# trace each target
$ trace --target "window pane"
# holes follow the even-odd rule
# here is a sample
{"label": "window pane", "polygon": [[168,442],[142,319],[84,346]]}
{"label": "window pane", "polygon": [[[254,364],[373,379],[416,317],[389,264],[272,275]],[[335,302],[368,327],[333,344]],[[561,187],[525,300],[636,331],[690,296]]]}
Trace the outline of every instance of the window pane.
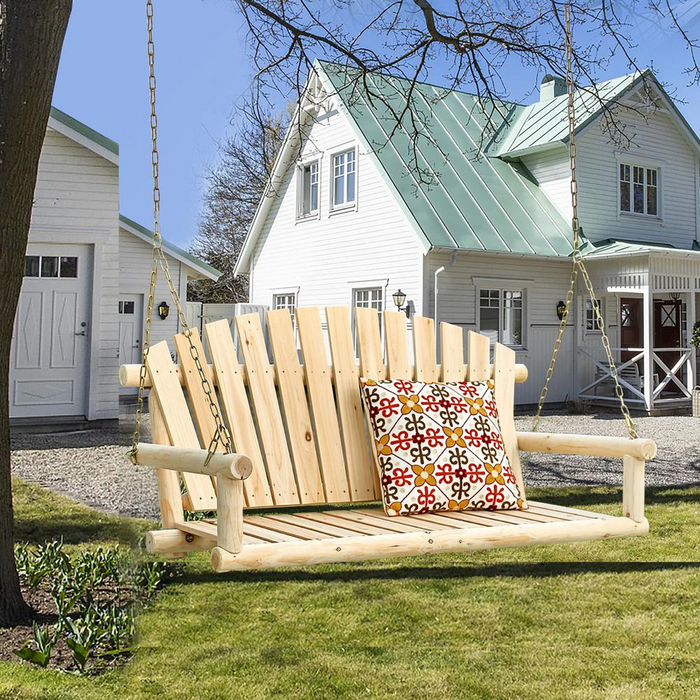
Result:
{"label": "window pane", "polygon": [[620,210],[626,212],[630,211],[631,198],[630,193],[630,183],[621,181],[620,186]]}
{"label": "window pane", "polygon": [[356,189],[355,184],[355,175],[354,171],[347,174],[347,197],[346,202],[355,202],[355,193]]}
{"label": "window pane", "polygon": [[303,171],[302,190],[302,213],[307,215],[310,211],[310,168],[306,167]]}
{"label": "window pane", "polygon": [[120,313],[125,314],[134,314],[135,306],[135,301],[125,301],[119,303],[120,307]]}
{"label": "window pane", "polygon": [[644,186],[639,184],[634,184],[634,213],[644,213]]}
{"label": "window pane", "polygon": [[78,258],[70,256],[72,257],[60,257],[60,276],[63,278],[77,278]]}
{"label": "window pane", "polygon": [[522,291],[504,291],[504,300],[503,329],[502,343],[509,345],[522,345]]}
{"label": "window pane", "polygon": [[339,175],[341,176],[336,175],[334,183],[334,202],[337,206],[345,203],[345,175]]}
{"label": "window pane", "polygon": [[499,308],[482,308],[480,314],[480,326],[479,331],[488,337],[491,343],[495,343],[499,341]]}
{"label": "window pane", "polygon": [[50,256],[42,256],[41,261],[41,277],[58,277],[58,257]]}
{"label": "window pane", "polygon": [[649,186],[647,189],[647,215],[657,216],[657,187],[653,186]]}
{"label": "window pane", "polygon": [[25,256],[25,267],[24,276],[29,277],[39,277],[39,256]]}
{"label": "window pane", "polygon": [[318,207],[318,183],[312,183],[311,187],[310,198],[310,211],[312,212],[317,211]]}

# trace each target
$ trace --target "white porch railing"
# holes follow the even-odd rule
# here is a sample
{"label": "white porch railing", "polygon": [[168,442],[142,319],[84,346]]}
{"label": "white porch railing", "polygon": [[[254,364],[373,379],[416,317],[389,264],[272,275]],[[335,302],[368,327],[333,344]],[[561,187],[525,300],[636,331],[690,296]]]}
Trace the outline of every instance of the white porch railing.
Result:
{"label": "white porch railing", "polygon": [[[644,348],[611,348],[617,364],[618,380],[626,395],[625,400],[631,404],[639,404],[648,410],[660,402],[664,404],[686,402],[692,398],[692,388],[695,381],[695,348],[652,348],[652,364],[651,391],[647,400],[647,377],[640,373],[638,364],[645,356]],[[587,383],[578,392],[579,399],[596,400],[616,400],[614,393],[607,395],[598,393],[599,389],[610,387],[613,380],[612,373],[606,359],[594,355],[591,348],[578,347],[578,355],[590,361],[594,374],[593,378],[588,372]],[[665,389],[672,385],[678,388],[678,393],[672,396],[661,396]],[[661,359],[660,354],[669,355],[678,353],[678,359],[668,363],[668,357]],[[677,376],[686,366],[686,381]],[[624,362],[620,359],[623,353],[632,353]]]}

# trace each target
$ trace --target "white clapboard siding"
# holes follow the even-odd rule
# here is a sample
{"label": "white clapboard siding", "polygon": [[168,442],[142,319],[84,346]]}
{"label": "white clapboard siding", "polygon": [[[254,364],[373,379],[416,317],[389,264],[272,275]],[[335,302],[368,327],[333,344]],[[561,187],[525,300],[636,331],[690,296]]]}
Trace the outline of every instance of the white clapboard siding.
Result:
{"label": "white clapboard siding", "polygon": [[[120,258],[119,262],[120,274],[120,293],[125,294],[140,294],[147,296],[151,264],[151,245],[125,230],[120,229]],[[155,303],[151,333],[151,345],[164,340],[169,344],[171,352],[175,352],[173,337],[179,330],[179,326],[176,308],[171,298],[163,272],[160,268],[156,286]],[[187,268],[181,265],[179,261],[166,254],[171,274],[182,300],[186,299]],[[157,305],[162,301],[166,301],[171,308],[167,320],[161,320],[157,313]]]}
{"label": "white clapboard siding", "polygon": [[[579,184],[579,215],[584,233],[591,241],[618,238],[669,244],[681,248],[690,248],[697,232],[697,168],[695,151],[667,114],[657,113],[646,119],[635,111],[626,110],[619,114],[628,134],[633,135],[633,144],[627,152],[615,147],[602,129],[600,120],[577,140],[577,173]],[[661,205],[662,221],[649,218],[618,215],[618,161],[661,167]],[[569,183],[570,176],[567,149],[563,147],[522,158],[525,164],[537,180],[543,190],[568,220],[571,215]]]}
{"label": "white clapboard siding", "polygon": [[357,210],[330,213],[332,154],[359,144],[350,126],[341,112],[333,111],[315,119],[303,149],[303,158],[311,159],[318,153],[320,160],[320,215],[318,219],[297,221],[297,173],[294,167],[289,169],[277,200],[272,206],[252,257],[251,303],[270,306],[274,293],[298,292],[297,305],[351,305],[351,288],[381,286],[385,293],[385,308],[394,309],[391,294],[401,287],[418,312],[422,312],[422,292],[423,248],[368,154],[360,146],[357,167]]}
{"label": "white clapboard siding", "polygon": [[93,304],[95,311],[91,332],[90,366],[84,369],[90,373],[91,381],[88,404],[88,418],[94,420],[118,417],[118,324],[117,305],[119,290],[119,244],[118,221],[119,212],[118,167],[95,153],[53,130],[48,129],[41,154],[29,240],[33,243],[86,244],[95,246]]}
{"label": "white clapboard siding", "polygon": [[[516,385],[516,402],[520,404],[537,403],[558,329],[559,320],[556,314],[557,301],[565,298],[570,279],[571,263],[567,260],[560,261],[549,259],[468,253],[459,256],[451,267],[449,253],[430,253],[428,257],[428,273],[426,281],[429,293],[429,307],[427,315],[434,316],[434,273],[440,266],[447,266],[438,279],[438,323],[442,321],[461,326],[466,330],[477,330],[478,287],[525,289],[525,349],[516,351],[516,361],[527,365],[530,373],[527,383]],[[559,354],[557,372],[550,386],[548,400],[558,402],[573,397],[573,359],[574,327],[572,318],[563,347]]]}

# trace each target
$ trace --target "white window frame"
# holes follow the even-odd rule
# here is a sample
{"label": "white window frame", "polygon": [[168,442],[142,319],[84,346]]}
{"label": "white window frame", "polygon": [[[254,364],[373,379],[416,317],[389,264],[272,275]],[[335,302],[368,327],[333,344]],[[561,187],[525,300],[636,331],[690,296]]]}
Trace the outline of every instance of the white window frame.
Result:
{"label": "white window frame", "polygon": [[[332,152],[329,159],[329,197],[330,203],[329,210],[329,214],[354,210],[357,208],[358,195],[359,191],[358,186],[359,179],[358,174],[358,151],[357,146],[350,145],[341,148]],[[352,152],[354,157],[355,192],[353,201],[347,203],[347,159],[346,161],[344,177],[345,179],[345,189],[346,201],[338,205],[335,200],[335,189],[336,171],[335,161],[336,157],[347,154]]]}
{"label": "white window frame", "polygon": [[[528,289],[526,284],[518,280],[509,281],[507,280],[494,281],[484,280],[481,283],[476,285],[476,292],[475,296],[476,308],[476,321],[477,331],[481,333],[481,292],[489,290],[499,292],[499,317],[498,342],[514,349],[519,350],[525,350],[527,347],[528,325],[529,310],[528,307]],[[522,295],[522,302],[521,306],[522,316],[522,336],[520,344],[514,345],[503,343],[505,299],[504,292],[520,292]]]}
{"label": "white window frame", "polygon": [[[298,305],[298,294],[296,290],[281,290],[273,292],[271,307],[272,310],[289,309],[293,324],[295,321],[295,312]],[[282,300],[284,299],[281,304],[278,304],[278,300]],[[290,297],[292,300],[292,305],[289,304]]]}
{"label": "white window frame", "polygon": [[[318,157],[305,160],[299,164],[297,172],[297,221],[317,219],[320,217],[321,205],[321,163],[322,159]],[[305,201],[304,178],[306,169],[311,167],[315,164],[317,169],[316,184],[317,190],[316,209],[305,212],[304,209]]]}
{"label": "white window frame", "polygon": [[[597,325],[590,297],[586,296],[583,299],[583,310],[582,314],[583,324],[583,330],[586,335],[595,334],[600,334],[601,332]],[[604,296],[597,299],[602,317],[605,322],[606,319],[606,301]],[[591,318],[592,326],[589,328],[589,314],[591,314]]]}
{"label": "white window frame", "polygon": [[[617,194],[616,209],[618,219],[632,218],[639,221],[644,221],[652,223],[658,223],[663,221],[663,190],[664,184],[663,165],[661,161],[623,155],[619,155],[616,159],[616,190]],[[644,213],[634,212],[634,194],[633,190],[634,182],[634,167],[644,169]],[[657,214],[647,214],[647,169],[655,170],[657,174]],[[621,169],[622,165],[630,167],[630,211],[621,210]]]}

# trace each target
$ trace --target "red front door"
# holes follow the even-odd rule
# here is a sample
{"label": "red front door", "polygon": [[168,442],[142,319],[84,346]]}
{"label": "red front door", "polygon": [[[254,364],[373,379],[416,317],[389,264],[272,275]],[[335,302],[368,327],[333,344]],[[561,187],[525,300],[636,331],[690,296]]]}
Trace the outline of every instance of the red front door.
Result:
{"label": "red front door", "polygon": [[[643,318],[642,307],[642,299],[638,298],[621,298],[620,303],[620,343],[622,348],[642,348],[642,343]],[[621,352],[621,362],[623,363],[638,354],[638,351],[632,350],[626,350]]]}
{"label": "red front door", "polygon": [[[680,300],[660,300],[654,302],[654,348],[663,349],[656,353],[661,361],[671,370],[681,357],[679,352],[663,352],[664,348],[680,348],[681,344],[682,304]],[[679,393],[680,389],[674,382],[670,382],[661,393]],[[654,372],[659,374],[659,379],[663,380],[667,373],[665,369],[654,363]],[[683,367],[675,375],[682,380]]]}

